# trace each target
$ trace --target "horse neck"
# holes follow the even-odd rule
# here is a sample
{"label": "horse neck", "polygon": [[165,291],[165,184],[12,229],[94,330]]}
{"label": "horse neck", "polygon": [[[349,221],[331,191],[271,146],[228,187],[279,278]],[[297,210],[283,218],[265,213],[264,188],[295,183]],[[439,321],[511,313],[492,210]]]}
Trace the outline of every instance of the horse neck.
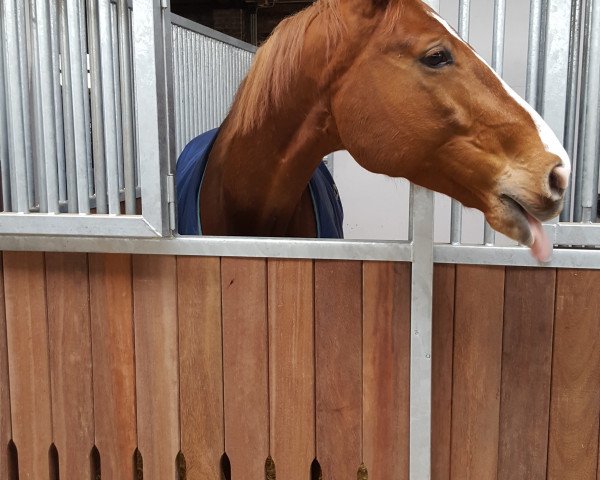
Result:
{"label": "horse neck", "polygon": [[289,96],[285,106],[272,109],[261,124],[248,132],[240,133],[232,128],[236,107],[223,124],[209,158],[201,192],[201,220],[204,233],[217,235],[280,236],[290,234],[288,230],[312,175],[322,158],[339,147],[334,125],[326,104],[306,82],[293,88],[292,92],[300,92]]}

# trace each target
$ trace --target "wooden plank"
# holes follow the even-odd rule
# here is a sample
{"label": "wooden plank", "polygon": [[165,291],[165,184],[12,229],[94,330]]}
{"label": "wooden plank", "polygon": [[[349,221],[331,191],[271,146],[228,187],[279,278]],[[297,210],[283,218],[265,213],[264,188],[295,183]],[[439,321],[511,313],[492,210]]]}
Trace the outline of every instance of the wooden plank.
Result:
{"label": "wooden plank", "polygon": [[223,258],[221,262],[222,286],[224,369],[225,445],[231,464],[231,478],[240,478],[254,479],[265,478],[265,462],[269,454],[269,429],[267,315],[267,294],[266,261],[262,259],[245,259]]}
{"label": "wooden plank", "polygon": [[221,279],[219,258],[177,257],[179,331],[181,448],[186,460],[187,480],[219,479],[221,475],[220,460],[225,450],[223,410],[222,333],[221,308]]}
{"label": "wooden plank", "polygon": [[432,460],[432,480],[448,480],[450,476],[452,399],[452,382],[453,362],[455,283],[456,265],[436,265],[434,269],[433,290],[433,322],[432,345]]}
{"label": "wooden plank", "polygon": [[496,479],[498,460],[499,416],[499,400],[500,396],[504,287],[504,267],[457,266],[456,281],[453,387],[451,478],[456,480],[485,479]]}
{"label": "wooden plank", "polygon": [[548,479],[595,480],[597,476],[600,405],[600,329],[600,271],[558,270],[557,290],[551,399],[550,434],[548,466]]}
{"label": "wooden plank", "polygon": [[133,320],[132,264],[130,255],[100,254],[89,254],[90,303],[93,365],[93,381],[96,446],[101,457],[102,478],[111,479],[130,478],[133,467],[133,453],[137,444],[137,429],[135,399],[135,376]]}
{"label": "wooden plank", "polygon": [[370,478],[390,478],[396,480],[407,480],[409,463],[410,394],[410,333],[411,271],[410,264],[365,262],[363,266],[363,442],[363,456]]}
{"label": "wooden plank", "polygon": [[52,439],[52,432],[48,340],[48,329],[46,313],[46,291],[43,253],[15,252],[5,252],[3,256],[7,329],[12,428],[13,439],[19,454],[19,479],[49,480],[49,465],[48,454]]}
{"label": "wooden plank", "polygon": [[362,290],[362,263],[357,262],[316,261],[315,266],[315,294],[316,424],[317,456],[322,467],[323,477],[329,480],[345,480],[356,478],[358,469],[362,461]]}
{"label": "wooden plank", "polygon": [[174,256],[134,255],[133,261],[134,313],[137,397],[138,447],[143,458],[144,476],[150,479],[164,479],[171,478],[175,469],[175,461],[180,448],[179,407],[178,323],[177,316],[177,283],[176,260]]}
{"label": "wooden plank", "polygon": [[552,269],[507,268],[504,314],[500,424],[500,436],[498,480],[545,480],[547,468],[548,428],[550,400],[550,390],[556,271]]}
{"label": "wooden plank", "polygon": [[61,478],[91,478],[89,455],[94,445],[94,427],[89,292],[87,255],[75,253],[46,253],[46,270],[52,401],[53,438],[59,457],[59,473]]}
{"label": "wooden plank", "polygon": [[8,444],[12,437],[10,413],[10,397],[9,376],[8,357],[6,331],[6,322],[4,292],[3,267],[2,251],[0,254],[0,478],[9,479],[8,462]]}
{"label": "wooden plank", "polygon": [[286,480],[308,480],[310,467],[315,455],[314,366],[314,305],[313,262],[308,260],[268,260],[268,291],[270,410],[270,439],[271,451],[277,470],[277,477]]}

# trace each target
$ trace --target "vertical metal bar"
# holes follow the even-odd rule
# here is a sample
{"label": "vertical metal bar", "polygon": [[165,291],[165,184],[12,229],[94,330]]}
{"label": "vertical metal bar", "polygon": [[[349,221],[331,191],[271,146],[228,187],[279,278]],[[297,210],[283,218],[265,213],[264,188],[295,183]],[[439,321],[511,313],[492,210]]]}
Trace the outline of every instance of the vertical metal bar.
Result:
{"label": "vertical metal bar", "polygon": [[530,9],[528,60],[527,65],[526,99],[534,108],[538,107],[538,89],[540,74],[539,68],[541,56],[540,47],[540,40],[542,33],[543,11],[543,0],[531,0]]}
{"label": "vertical metal bar", "polygon": [[124,169],[123,146],[123,123],[121,103],[121,90],[119,48],[118,15],[116,3],[109,3],[110,24],[112,47],[112,59],[113,75],[115,115],[115,123],[117,154],[117,172],[118,182],[117,186],[119,193],[119,202],[120,200],[120,192],[124,190]]}
{"label": "vertical metal bar", "polygon": [[[11,203],[10,175],[9,166],[9,147],[8,128],[6,116],[8,105],[6,96],[5,81],[5,58],[3,47],[0,51],[0,187],[2,194],[2,205],[0,211],[10,212],[12,210]],[[4,46],[6,43],[6,38],[4,32],[5,14],[3,6],[0,4],[0,38]]]}
{"label": "vertical metal bar", "polygon": [[581,221],[587,222],[596,221],[598,194],[598,166],[599,162],[598,153],[598,148],[600,125],[599,119],[600,107],[600,0],[590,0],[588,4],[589,30],[589,46],[587,75],[583,79],[583,87],[586,92],[587,107],[585,111],[582,148],[583,152],[582,159],[582,193],[581,198],[582,216]]}
{"label": "vertical metal bar", "polygon": [[206,64],[207,50],[207,42],[206,38],[202,35],[201,48],[200,54],[201,56],[201,94],[202,116],[202,130],[205,131],[209,130],[209,108],[207,100],[208,74]]}
{"label": "vertical metal bar", "polygon": [[90,213],[90,198],[92,185],[91,158],[90,118],[89,101],[86,37],[84,0],[77,0],[69,2],[63,0],[62,6],[66,11],[66,32],[68,36],[68,70],[66,74],[70,75],[69,83],[71,91],[71,98],[67,110],[72,113],[71,125],[73,130],[73,152],[76,174],[76,192],[77,209],[78,213]]}
{"label": "vertical metal bar", "polygon": [[[569,59],[567,85],[566,114],[564,136],[565,148],[571,159],[575,160],[575,146],[577,131],[577,101],[579,93],[579,82],[581,43],[582,0],[572,0],[571,13],[569,51]],[[572,220],[572,199],[573,185],[571,181],[565,194],[565,200],[563,212],[561,213],[560,220],[564,222],[568,222]]]}
{"label": "vertical metal bar", "polygon": [[120,213],[118,174],[117,133],[115,95],[115,87],[113,67],[113,56],[114,56],[111,31],[110,0],[99,0],[98,7],[98,22],[100,41],[100,52],[101,72],[105,149],[106,175],[107,192],[109,213],[114,214]]}
{"label": "vertical metal bar", "polygon": [[66,168],[63,122],[60,55],[59,22],[58,2],[55,0],[49,0],[49,26],[52,66],[52,80],[53,78],[55,124],[57,161],[58,173],[58,195],[60,201],[67,201],[67,195]]}
{"label": "vertical metal bar", "polygon": [[200,129],[199,110],[200,106],[199,95],[199,78],[198,59],[199,39],[199,35],[194,33],[193,36],[193,48],[192,52],[193,64],[193,105],[194,119],[192,136],[195,137],[199,134],[202,133]]}
{"label": "vertical metal bar", "polygon": [[129,8],[128,9],[127,0],[118,0],[117,6],[118,12],[119,47],[120,69],[121,106],[123,138],[123,146],[125,201],[125,213],[131,215],[136,213],[135,165],[135,156],[134,145],[135,137],[133,107],[132,70],[132,61],[130,47],[131,36]]}
{"label": "vertical metal bar", "polygon": [[98,21],[98,0],[87,0],[87,18],[88,28],[90,73],[91,87],[91,114],[93,157],[96,205],[96,213],[103,214],[108,213],[107,202],[108,204],[106,177],[106,154],[104,136],[105,138],[103,112],[103,89],[101,73],[101,58],[100,37]]}
{"label": "vertical metal bar", "polygon": [[[501,77],[503,74],[505,28],[506,22],[506,0],[495,0],[494,5],[493,45],[492,56],[492,67]],[[485,221],[484,230],[484,245],[494,245],[496,236],[495,232],[489,224]]]}
{"label": "vertical metal bar", "polygon": [[[135,65],[134,86],[138,128],[137,143],[137,156],[144,159],[140,166],[140,181],[143,193],[143,219],[160,235],[170,234],[169,207],[167,203],[167,176],[172,168],[170,156],[172,152],[169,145],[172,121],[172,111],[169,107],[167,76],[171,74],[169,58],[165,55],[165,43],[167,39],[164,22],[164,14],[160,0],[136,0],[132,15],[134,58]],[[170,20],[167,35],[171,34]]]}
{"label": "vertical metal bar", "polygon": [[178,28],[178,40],[177,38],[178,53],[179,75],[177,79],[179,92],[179,102],[177,106],[178,116],[178,122],[177,129],[179,140],[180,151],[183,150],[186,144],[184,131],[185,127],[185,113],[184,106],[185,102],[184,85],[185,79],[184,48],[184,31],[182,28]]}
{"label": "vertical metal bar", "polygon": [[35,23],[37,38],[37,54],[36,63],[38,79],[38,92],[41,104],[41,124],[42,128],[41,137],[37,140],[43,142],[43,159],[38,159],[39,163],[43,161],[43,171],[45,178],[45,198],[47,202],[47,212],[59,213],[59,197],[57,140],[54,87],[50,16],[48,0],[35,0]]}
{"label": "vertical metal bar", "polygon": [[409,232],[413,251],[411,286],[411,346],[410,377],[410,447],[409,476],[410,480],[426,480],[431,478],[431,408],[432,368],[432,312],[433,282],[433,231],[434,199],[432,191],[411,185],[410,218]]}
{"label": "vertical metal bar", "polygon": [[[453,199],[451,206],[451,229],[450,240],[452,244],[460,244],[462,240],[462,220],[463,208],[459,201]],[[459,24],[458,26],[459,34],[465,41],[469,42],[470,28],[470,14],[471,0],[459,0]]]}
{"label": "vertical metal bar", "polygon": [[191,104],[190,100],[191,94],[191,69],[190,52],[191,48],[190,44],[191,32],[184,30],[185,34],[184,39],[184,84],[185,88],[184,92],[185,118],[185,137],[184,141],[186,144],[189,142],[191,129],[190,127],[191,121]]}
{"label": "vertical metal bar", "polygon": [[62,56],[61,68],[62,72],[62,79],[63,121],[65,161],[67,194],[67,205],[69,213],[76,213],[78,210],[77,170],[76,163],[74,123],[73,116],[74,102],[72,82],[71,61],[71,48],[68,22],[67,17],[67,1],[63,0],[60,3],[60,10],[59,14],[60,22],[60,40]]}

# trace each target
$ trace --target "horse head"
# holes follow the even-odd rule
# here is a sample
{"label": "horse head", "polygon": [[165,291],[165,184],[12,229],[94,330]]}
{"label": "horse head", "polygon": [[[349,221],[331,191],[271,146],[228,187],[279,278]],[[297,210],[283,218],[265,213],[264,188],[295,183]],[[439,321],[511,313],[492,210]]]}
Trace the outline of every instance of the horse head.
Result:
{"label": "horse head", "polygon": [[457,199],[466,206],[480,209],[493,228],[532,248],[537,257],[547,254],[540,221],[550,220],[561,211],[571,169],[569,158],[558,139],[537,112],[518,96],[454,30],[421,0],[341,0],[339,9],[345,28],[330,53],[331,79],[331,110],[342,144],[362,166],[371,171],[395,177],[405,177],[413,182]]}

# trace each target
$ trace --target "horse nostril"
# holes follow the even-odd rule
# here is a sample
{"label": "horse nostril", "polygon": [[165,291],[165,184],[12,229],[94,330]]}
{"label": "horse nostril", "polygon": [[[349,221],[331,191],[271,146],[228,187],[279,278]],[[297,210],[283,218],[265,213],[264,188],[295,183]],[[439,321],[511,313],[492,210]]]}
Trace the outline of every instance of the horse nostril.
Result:
{"label": "horse nostril", "polygon": [[569,172],[565,167],[561,166],[557,166],[551,171],[549,178],[549,185],[552,195],[558,197],[562,197],[568,185],[569,179]]}

